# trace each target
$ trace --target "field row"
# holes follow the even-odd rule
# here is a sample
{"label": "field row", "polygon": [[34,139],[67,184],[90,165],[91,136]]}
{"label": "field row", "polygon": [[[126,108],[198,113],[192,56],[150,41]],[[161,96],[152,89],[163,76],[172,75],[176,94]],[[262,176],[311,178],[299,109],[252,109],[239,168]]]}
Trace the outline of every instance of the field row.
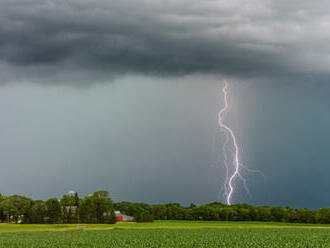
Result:
{"label": "field row", "polygon": [[230,248],[246,248],[250,247],[257,248],[284,248],[306,248],[310,247],[317,248],[326,248],[330,247],[330,230],[322,229],[293,229],[289,228],[285,229],[245,228],[236,228],[210,229],[203,229],[172,229],[138,230],[114,230],[92,231],[42,232],[30,232],[4,233],[0,234],[0,247],[12,248],[31,247],[37,248],[42,247],[46,248],[50,247],[73,248],[77,247],[128,248],[149,248],[153,247],[166,248],[207,248],[225,247]]}

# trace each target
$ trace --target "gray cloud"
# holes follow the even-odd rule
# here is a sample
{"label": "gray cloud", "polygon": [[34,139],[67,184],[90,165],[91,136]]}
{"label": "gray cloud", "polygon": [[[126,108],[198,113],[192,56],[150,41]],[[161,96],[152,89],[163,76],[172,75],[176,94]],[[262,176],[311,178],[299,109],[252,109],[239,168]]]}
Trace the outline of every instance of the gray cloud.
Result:
{"label": "gray cloud", "polygon": [[87,0],[83,1],[69,0],[65,1],[55,0],[44,1],[38,0],[3,0],[0,4],[0,82],[5,83],[14,81],[53,82],[91,82],[108,80],[118,76],[132,73],[136,74],[170,76],[182,75],[192,73],[216,73],[224,76],[245,77],[296,77],[303,78],[307,76],[327,81],[328,75],[330,44],[330,35],[327,31],[330,25],[329,1],[321,1],[311,3],[307,1],[246,1],[242,0],[228,1],[209,0],[205,1],[189,1],[185,0],[165,2],[145,0],[134,2],[126,0],[120,1]]}

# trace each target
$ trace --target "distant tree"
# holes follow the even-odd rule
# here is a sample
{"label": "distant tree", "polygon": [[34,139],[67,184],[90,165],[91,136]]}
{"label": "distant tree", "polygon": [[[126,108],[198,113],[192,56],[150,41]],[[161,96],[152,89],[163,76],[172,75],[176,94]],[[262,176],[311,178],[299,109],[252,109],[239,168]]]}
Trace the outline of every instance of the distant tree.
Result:
{"label": "distant tree", "polygon": [[181,207],[179,203],[169,203],[165,205],[167,209],[167,214],[166,212],[167,218],[167,219],[172,220],[182,220],[184,216],[184,211],[182,207]]}
{"label": "distant tree", "polygon": [[111,211],[110,212],[106,218],[106,222],[110,224],[115,224],[117,222],[117,218],[114,211],[115,210]]}
{"label": "distant tree", "polygon": [[87,196],[83,199],[80,199],[79,204],[79,214],[81,222],[90,223],[116,223],[116,217],[114,211],[114,204],[109,196],[109,192],[105,191],[97,191],[91,196]]}
{"label": "distant tree", "polygon": [[31,217],[28,222],[29,223],[33,223],[42,224],[46,222],[47,214],[47,208],[45,202],[39,200],[34,202],[31,208]]}
{"label": "distant tree", "polygon": [[57,198],[52,198],[48,200],[47,200],[45,204],[46,206],[47,211],[47,215],[48,219],[47,222],[53,224],[57,223],[61,223],[62,212],[60,203]]}
{"label": "distant tree", "polygon": [[7,216],[7,220],[9,223],[12,219],[15,223],[18,223],[18,221],[23,221],[24,215],[26,215],[31,207],[32,201],[32,200],[28,198],[23,196],[13,195],[14,196],[7,197],[3,200],[0,203],[0,209],[2,209],[2,213]]}
{"label": "distant tree", "polygon": [[152,213],[155,219],[158,220],[166,220],[167,218],[167,208],[163,205],[155,205],[153,206],[152,207]]}
{"label": "distant tree", "polygon": [[97,191],[93,193],[93,196],[97,198],[109,198],[109,192],[104,190],[100,190],[102,191]]}
{"label": "distant tree", "polygon": [[[0,222],[2,222],[6,221],[6,216],[2,208],[0,208]],[[0,205],[2,201],[6,199],[5,198],[1,193],[0,196]]]}
{"label": "distant tree", "polygon": [[197,206],[193,203],[191,203],[189,207],[190,208],[195,208]]}
{"label": "distant tree", "polygon": [[237,204],[232,206],[231,206],[235,211],[235,215],[234,220],[243,221],[251,221],[253,217],[254,211],[252,206],[247,204]]}
{"label": "distant tree", "polygon": [[114,215],[114,206],[112,201],[110,197],[109,196],[109,192],[105,191],[98,191],[93,194],[93,195],[92,199],[94,203],[95,210],[97,223],[108,223],[112,221],[112,220],[111,216]]}
{"label": "distant tree", "polygon": [[147,211],[143,211],[138,214],[137,215],[135,218],[136,222],[153,222],[153,218],[152,214]]}
{"label": "distant tree", "polygon": [[79,206],[79,200],[80,200],[77,192],[75,192],[74,197],[74,206],[80,207]]}
{"label": "distant tree", "polygon": [[288,205],[285,209],[285,216],[283,221],[286,222],[298,222],[297,220],[296,211],[295,209],[289,206]]}
{"label": "distant tree", "polygon": [[193,211],[193,209],[189,207],[190,208],[184,208],[184,212],[183,210],[184,215],[183,219],[186,220],[192,220],[190,221],[194,220]]}
{"label": "distant tree", "polygon": [[[213,202],[209,203],[201,206],[206,206],[214,208],[219,208],[228,207],[228,206],[220,202]],[[239,205],[235,205],[237,206],[241,205],[248,206],[250,205],[244,204],[237,204]]]}
{"label": "distant tree", "polygon": [[[118,210],[122,213],[131,216],[133,216],[135,220],[139,220],[139,222],[143,222],[144,218],[146,222],[147,221],[152,221],[150,220],[154,218],[153,209],[153,207],[147,204],[143,203],[122,202],[120,202],[114,205],[116,210]],[[163,206],[165,210],[165,215],[166,213],[166,207]],[[151,216],[152,218],[149,217]]]}
{"label": "distant tree", "polygon": [[260,218],[259,221],[272,221],[272,218],[271,207],[265,206],[261,207],[258,207],[259,217]]}
{"label": "distant tree", "polygon": [[77,200],[77,193],[73,194],[75,195],[71,194],[63,195],[60,201],[62,212],[62,223],[68,223],[66,224],[76,223],[78,218],[78,213],[79,197]]}
{"label": "distant tree", "polygon": [[0,202],[0,208],[5,216],[7,217],[7,223],[10,223],[13,216],[18,216],[18,211],[16,207],[14,205],[10,198],[6,198],[6,199]]}
{"label": "distant tree", "polygon": [[297,215],[298,222],[303,223],[314,223],[315,221],[315,219],[313,211],[310,210],[305,208],[301,208],[296,211]]}
{"label": "distant tree", "polygon": [[284,220],[285,218],[285,211],[282,207],[278,206],[271,208],[272,221],[275,221],[280,222]]}
{"label": "distant tree", "polygon": [[63,195],[60,201],[60,205],[63,206],[75,206],[76,200],[74,196],[75,195],[65,194],[67,195]]}
{"label": "distant tree", "polygon": [[91,196],[87,196],[83,199],[80,199],[79,205],[80,207],[79,214],[80,222],[85,223],[97,223],[96,214],[96,208],[94,205],[93,197]]}
{"label": "distant tree", "polygon": [[330,224],[330,208],[328,207],[324,208],[321,208],[319,211],[319,221],[324,224]]}
{"label": "distant tree", "polygon": [[79,223],[80,222],[79,217],[79,204],[80,200],[77,192],[75,192],[74,199],[74,206],[76,206],[76,212],[74,216],[74,221],[75,223]]}

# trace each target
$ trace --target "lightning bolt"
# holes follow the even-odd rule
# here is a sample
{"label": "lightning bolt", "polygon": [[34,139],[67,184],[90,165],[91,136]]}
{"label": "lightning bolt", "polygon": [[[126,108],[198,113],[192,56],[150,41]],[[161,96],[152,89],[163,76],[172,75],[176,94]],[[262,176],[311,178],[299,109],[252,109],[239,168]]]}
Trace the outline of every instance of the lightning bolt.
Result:
{"label": "lightning bolt", "polygon": [[[229,126],[225,124],[223,120],[223,116],[228,110],[229,105],[228,104],[228,84],[226,80],[223,88],[222,92],[224,96],[224,104],[223,108],[219,111],[218,116],[218,123],[220,127],[224,132],[226,138],[225,142],[223,146],[224,159],[224,163],[226,170],[226,179],[224,183],[225,197],[227,205],[232,205],[232,196],[234,192],[234,182],[236,178],[241,179],[247,192],[249,193],[246,183],[246,179],[240,174],[240,169],[241,165],[239,158],[239,149],[236,137],[233,131]],[[233,156],[232,163],[228,164],[228,159],[226,151],[230,149],[228,147],[230,140],[233,146],[233,151],[231,151]],[[230,173],[230,164],[233,168],[233,173]]]}
{"label": "lightning bolt", "polygon": [[262,171],[254,169],[249,169],[245,164],[241,163],[239,154],[240,152],[236,137],[234,132],[228,125],[224,123],[223,119],[224,115],[228,112],[229,107],[228,100],[228,83],[225,79],[224,84],[224,88],[223,86],[222,91],[224,98],[224,104],[223,108],[219,111],[218,116],[218,124],[223,133],[225,137],[225,140],[222,147],[223,157],[224,158],[223,163],[225,167],[225,179],[223,187],[224,187],[224,197],[227,205],[232,205],[232,197],[235,190],[235,180],[238,179],[240,180],[248,196],[252,198],[251,194],[247,185],[247,180],[242,175],[241,170],[250,173],[256,173],[260,174],[263,178],[266,183],[266,179],[267,180],[265,175]]}

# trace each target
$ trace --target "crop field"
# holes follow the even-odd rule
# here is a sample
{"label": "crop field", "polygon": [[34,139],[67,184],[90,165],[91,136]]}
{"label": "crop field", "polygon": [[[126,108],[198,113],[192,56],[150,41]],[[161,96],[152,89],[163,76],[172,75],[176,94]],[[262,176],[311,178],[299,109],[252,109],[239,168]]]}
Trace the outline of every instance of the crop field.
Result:
{"label": "crop field", "polygon": [[317,248],[330,247],[330,226],[299,225],[278,223],[247,223],[219,222],[194,222],[172,221],[163,221],[161,222],[134,224],[98,225],[82,225],[77,228],[75,225],[0,225],[0,247],[32,247],[36,248],[43,247],[91,247],[128,248],[157,247],[186,248],[194,247],[199,248],[208,247],[245,248],[249,247],[254,248],[264,247],[267,248],[280,247],[309,248],[313,247]]}

